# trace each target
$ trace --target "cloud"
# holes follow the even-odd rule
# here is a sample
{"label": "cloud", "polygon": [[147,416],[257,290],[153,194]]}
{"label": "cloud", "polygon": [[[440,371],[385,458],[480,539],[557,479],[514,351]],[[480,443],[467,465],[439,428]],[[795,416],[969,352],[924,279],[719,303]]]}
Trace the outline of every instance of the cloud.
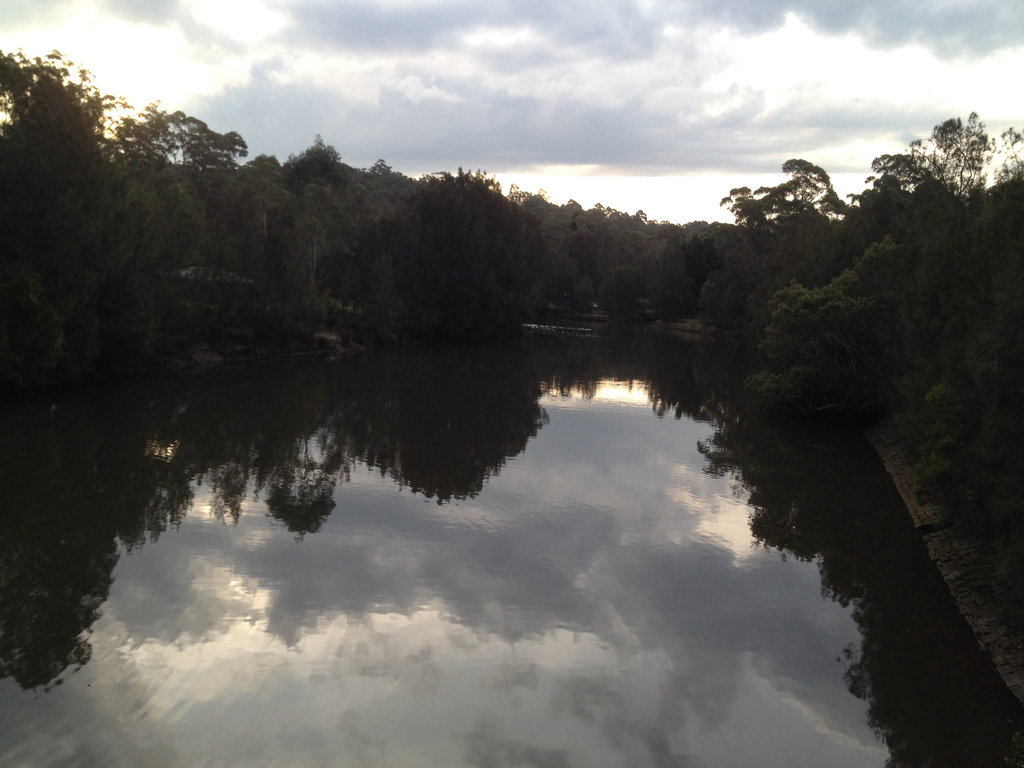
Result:
{"label": "cloud", "polygon": [[[41,3],[34,0],[10,0],[0,5],[0,26],[10,30],[18,30],[38,25],[51,24],[60,19],[73,7],[73,0],[54,0],[54,2]],[[50,51],[30,51],[30,55],[42,55]],[[17,50],[18,46],[5,46],[8,51]]]}
{"label": "cloud", "polygon": [[129,22],[139,22],[154,25],[179,22],[186,13],[185,4],[180,0],[100,0],[98,6],[111,16]]}
{"label": "cloud", "polygon": [[455,42],[454,33],[460,26],[475,18],[475,12],[484,6],[467,3],[440,2],[415,4],[366,2],[335,3],[302,1],[291,6],[289,30],[281,37],[286,44],[333,51],[343,49],[362,54],[371,51],[379,55],[394,54],[412,56],[438,48],[451,47]]}
{"label": "cloud", "polygon": [[919,45],[938,55],[966,56],[984,54],[1021,45],[1018,32],[1024,23],[1024,10],[1019,3],[1007,3],[1000,0],[950,0],[940,3],[924,4],[910,0],[871,0],[851,4],[842,0],[790,0],[780,3],[765,3],[758,0],[731,0],[727,2],[703,1],[686,4],[681,21],[706,29],[725,27],[746,35],[758,35],[782,28],[791,14],[805,22],[817,32],[829,35],[855,35],[875,49],[889,49],[907,45]]}
{"label": "cloud", "polygon": [[798,13],[807,18],[816,29],[832,34],[855,32],[876,47],[888,48],[910,44],[920,45],[939,55],[950,54],[957,57],[990,53],[1005,48],[1014,48],[1020,45],[1019,31],[1024,25],[1024,8],[1018,3],[1009,3],[998,0],[953,0],[949,2],[926,4],[909,0],[875,0],[871,2],[854,4],[839,2],[822,3],[806,0],[799,7]]}
{"label": "cloud", "polygon": [[[583,51],[620,62],[645,59],[663,43],[666,28],[692,31],[696,37],[724,27],[743,35],[756,35],[780,29],[792,14],[821,33],[831,35],[855,34],[876,49],[918,44],[938,54],[975,55],[1017,46],[1024,13],[1019,4],[996,1],[956,0],[927,6],[907,0],[875,0],[853,4],[838,1],[794,0],[783,3],[765,3],[760,0],[705,0],[685,3],[649,2],[510,2],[478,3],[456,0],[421,3],[395,2],[354,2],[341,5],[307,0],[289,5],[292,26],[286,40],[291,44],[313,42],[328,49],[343,46],[362,51],[420,51],[461,45],[468,39],[487,39],[487,32],[504,33],[519,42],[534,40],[533,50]],[[496,50],[503,48],[503,37],[493,36]],[[530,32],[516,38],[515,30]]]}
{"label": "cloud", "polygon": [[[584,15],[570,5],[509,7],[500,3],[470,10],[456,3],[411,9],[401,4],[328,6],[309,3],[296,6],[285,38],[295,46],[253,65],[252,80],[207,97],[196,107],[221,122],[240,117],[245,124],[230,126],[245,135],[256,152],[297,151],[295,124],[308,126],[303,141],[320,132],[359,166],[381,157],[407,173],[464,167],[509,171],[557,165],[601,168],[648,175],[711,172],[771,173],[792,156],[808,157],[832,171],[867,174],[872,159],[884,151],[897,151],[956,109],[943,87],[955,80],[955,66],[938,61],[927,49],[871,50],[862,35],[851,33],[861,21],[847,12],[765,10],[745,13],[741,4],[698,6],[656,14],[636,4],[609,4]],[[920,73],[929,69],[943,74],[931,84]],[[843,37],[824,39],[815,25]]]}

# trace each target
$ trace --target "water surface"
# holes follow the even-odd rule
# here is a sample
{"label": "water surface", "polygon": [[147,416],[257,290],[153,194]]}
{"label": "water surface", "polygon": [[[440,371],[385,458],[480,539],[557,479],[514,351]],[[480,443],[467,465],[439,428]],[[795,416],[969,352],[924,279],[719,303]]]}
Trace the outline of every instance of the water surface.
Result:
{"label": "water surface", "polygon": [[962,766],[999,764],[1022,712],[972,642],[875,456],[858,434],[760,425],[741,408],[735,350],[652,332],[613,328],[592,332],[535,334],[509,345],[371,353],[335,361],[297,359],[143,381],[15,404],[3,411],[0,549],[0,765],[192,766],[209,765],[482,766]]}

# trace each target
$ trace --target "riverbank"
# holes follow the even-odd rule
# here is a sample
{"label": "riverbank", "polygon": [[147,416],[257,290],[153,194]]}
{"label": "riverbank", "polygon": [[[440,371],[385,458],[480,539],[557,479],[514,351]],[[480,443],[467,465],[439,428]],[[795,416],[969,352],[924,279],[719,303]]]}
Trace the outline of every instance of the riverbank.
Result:
{"label": "riverbank", "polygon": [[[868,430],[865,435],[880,457],[926,546],[929,554],[946,583],[958,609],[970,626],[980,646],[989,657],[1008,687],[1019,700],[1024,704],[1024,629],[1008,627],[1000,613],[999,606],[1009,596],[998,594],[992,589],[990,576],[998,559],[999,541],[982,540],[957,525],[943,526],[938,512],[933,506],[919,503],[915,495],[913,470],[907,463],[883,424]],[[1024,595],[1016,595],[1013,599],[1024,599]]]}
{"label": "riverbank", "polygon": [[350,334],[341,334],[335,331],[322,329],[304,336],[298,336],[283,343],[264,345],[203,343],[190,348],[186,354],[173,358],[163,367],[168,368],[185,368],[214,365],[229,361],[245,360],[299,355],[322,354],[336,355],[364,351],[365,347]]}

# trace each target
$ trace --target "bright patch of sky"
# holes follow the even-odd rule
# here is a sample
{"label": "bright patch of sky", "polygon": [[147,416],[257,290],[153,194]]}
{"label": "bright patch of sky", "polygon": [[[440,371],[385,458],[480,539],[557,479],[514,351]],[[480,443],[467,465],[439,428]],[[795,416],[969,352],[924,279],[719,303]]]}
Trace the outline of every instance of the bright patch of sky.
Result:
{"label": "bright patch of sky", "polygon": [[287,25],[287,15],[270,7],[266,3],[250,0],[219,0],[215,3],[211,3],[206,0],[190,0],[184,4],[188,11],[197,22],[211,29],[216,29],[238,42],[250,44],[258,43]]}
{"label": "bright patch of sky", "polygon": [[658,220],[730,219],[718,203],[734,186],[759,186],[792,157],[807,158],[838,178],[840,195],[861,190],[874,156],[899,151],[946,118],[978,112],[994,137],[1011,125],[1023,125],[1020,103],[1008,97],[1007,75],[1024,67],[1024,4],[1002,0],[952,0],[926,8],[908,0],[875,0],[843,5],[797,0],[766,4],[758,0],[698,0],[684,4],[649,0],[549,3],[452,0],[330,3],[317,0],[54,0],[10,0],[0,11],[0,49],[40,56],[56,49],[92,72],[99,87],[141,108],[154,100],[202,118],[218,131],[239,130],[252,154],[290,155],[305,149],[319,133],[353,166],[368,167],[379,157],[408,175],[455,169],[484,170],[531,192],[544,188],[554,202],[598,203]]}

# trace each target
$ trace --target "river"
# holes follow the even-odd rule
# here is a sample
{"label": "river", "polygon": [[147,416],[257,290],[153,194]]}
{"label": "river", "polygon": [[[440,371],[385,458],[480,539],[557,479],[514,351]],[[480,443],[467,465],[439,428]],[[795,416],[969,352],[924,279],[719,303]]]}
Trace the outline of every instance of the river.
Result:
{"label": "river", "polygon": [[0,766],[35,766],[602,766],[1000,766],[1024,713],[973,641],[876,455],[856,431],[761,423],[743,406],[741,360],[728,344],[688,341],[657,330],[611,327],[542,329],[505,344],[369,352],[338,359],[292,358],[146,378],[10,402],[0,410]]}

